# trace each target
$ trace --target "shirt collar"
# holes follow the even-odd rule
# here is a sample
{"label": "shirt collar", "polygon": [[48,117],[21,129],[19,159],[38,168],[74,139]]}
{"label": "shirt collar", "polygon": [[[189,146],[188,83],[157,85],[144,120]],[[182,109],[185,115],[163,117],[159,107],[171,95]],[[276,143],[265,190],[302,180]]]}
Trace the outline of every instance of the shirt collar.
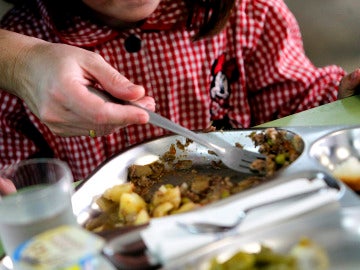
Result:
{"label": "shirt collar", "polygon": [[[121,33],[115,29],[108,26],[99,24],[93,21],[88,20],[78,16],[70,17],[70,24],[72,26],[65,29],[58,29],[52,20],[48,10],[42,0],[37,0],[41,16],[44,18],[45,23],[58,37],[61,41],[67,44],[82,47],[93,47],[97,45],[113,39]],[[184,1],[162,0],[157,8],[144,22],[139,28],[141,31],[165,31],[184,26],[186,9]]]}

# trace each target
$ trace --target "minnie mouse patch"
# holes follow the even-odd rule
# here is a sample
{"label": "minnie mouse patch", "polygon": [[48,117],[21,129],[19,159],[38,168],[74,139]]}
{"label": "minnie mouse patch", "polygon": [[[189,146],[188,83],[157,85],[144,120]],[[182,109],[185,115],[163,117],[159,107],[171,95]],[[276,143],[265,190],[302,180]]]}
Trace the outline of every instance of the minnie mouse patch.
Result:
{"label": "minnie mouse patch", "polygon": [[210,90],[210,94],[211,100],[210,109],[211,119],[213,126],[217,129],[232,129],[229,119],[228,112],[231,108],[229,102],[231,94],[231,83],[235,81],[239,78],[239,72],[237,68],[235,58],[226,61],[224,53],[220,57],[215,60],[212,66],[211,72],[212,76]]}

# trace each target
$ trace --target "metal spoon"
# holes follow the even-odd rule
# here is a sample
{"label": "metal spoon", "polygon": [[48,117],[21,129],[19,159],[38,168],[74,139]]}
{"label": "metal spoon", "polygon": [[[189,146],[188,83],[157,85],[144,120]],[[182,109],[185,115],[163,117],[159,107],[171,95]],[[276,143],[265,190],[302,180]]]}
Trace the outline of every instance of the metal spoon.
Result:
{"label": "metal spoon", "polygon": [[280,198],[270,201],[264,202],[248,208],[244,209],[240,211],[239,216],[235,223],[230,225],[222,225],[213,223],[201,222],[177,222],[177,225],[184,229],[193,234],[214,233],[222,233],[233,230],[239,226],[243,221],[246,217],[249,212],[255,209],[281,202],[284,202],[288,200],[295,200],[299,199],[324,191],[328,187],[319,187],[319,188],[297,194],[284,197]]}

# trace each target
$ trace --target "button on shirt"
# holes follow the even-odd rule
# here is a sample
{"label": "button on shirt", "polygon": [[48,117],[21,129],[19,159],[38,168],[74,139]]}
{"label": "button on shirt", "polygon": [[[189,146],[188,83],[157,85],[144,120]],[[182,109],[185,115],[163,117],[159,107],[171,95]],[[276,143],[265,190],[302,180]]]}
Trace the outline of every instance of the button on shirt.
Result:
{"label": "button on shirt", "polygon": [[[335,65],[317,69],[307,58],[304,53],[298,25],[292,14],[281,0],[244,0],[238,1],[227,25],[218,35],[198,41],[192,41],[193,32],[185,28],[186,12],[185,4],[181,1],[162,0],[157,9],[141,26],[120,32],[107,26],[97,24],[79,17],[74,17],[70,28],[58,30],[53,23],[44,4],[39,0],[36,7],[41,16],[35,16],[28,9],[19,7],[12,10],[3,20],[2,28],[44,39],[51,42],[64,43],[88,49],[100,54],[109,63],[134,83],[143,85],[148,95],[155,98],[158,113],[192,130],[200,130],[209,127],[212,123],[235,128],[245,128],[282,117],[336,100],[338,82],[344,74],[343,70]],[[109,135],[93,139],[87,136],[71,137],[56,136],[30,112],[27,106],[19,98],[0,90],[0,166],[5,167],[14,162],[34,156],[39,150],[39,143],[24,131],[24,123],[31,122],[56,157],[67,162],[72,170],[75,179],[85,179],[102,163],[132,145],[163,135],[165,131],[149,124],[129,126]]]}

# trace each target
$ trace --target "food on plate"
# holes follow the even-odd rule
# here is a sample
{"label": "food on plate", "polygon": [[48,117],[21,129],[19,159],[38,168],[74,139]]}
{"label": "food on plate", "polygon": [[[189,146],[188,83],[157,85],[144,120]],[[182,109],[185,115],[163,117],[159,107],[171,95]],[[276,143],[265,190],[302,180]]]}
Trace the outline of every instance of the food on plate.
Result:
{"label": "food on plate", "polygon": [[281,168],[289,165],[298,158],[302,151],[303,143],[301,137],[295,134],[290,140],[287,135],[287,131],[283,130],[278,130],[274,128],[269,128],[262,132],[253,132],[250,136],[253,141],[255,145],[259,147],[259,152],[265,155],[267,159],[258,159],[253,162],[251,166],[252,170],[253,170],[266,175],[267,176],[271,176],[277,171]]}
{"label": "food on plate", "polygon": [[308,238],[304,237],[290,250],[290,255],[296,258],[297,265],[299,270],[325,270],[329,268],[329,259],[326,250],[312,240]]}
{"label": "food on plate", "polygon": [[339,164],[336,165],[333,172],[334,177],[338,178],[352,189],[356,191],[360,191],[360,161],[355,157],[352,156],[350,157]]}
{"label": "food on plate", "polygon": [[135,191],[135,185],[130,182],[118,185],[117,185],[106,190],[96,201],[96,202],[102,212],[97,218],[91,219],[85,224],[85,228],[91,231],[99,232],[124,226],[125,225],[140,225],[149,222],[150,217],[160,217],[192,210],[200,206],[189,199],[182,197],[179,186],[163,185],[154,193],[148,202],[138,194]]}
{"label": "food on plate", "polygon": [[299,270],[296,267],[296,259],[292,255],[276,253],[269,248],[265,246],[261,246],[260,252],[253,253],[242,251],[237,252],[228,259],[222,262],[215,258],[211,259],[209,270],[246,270],[269,269],[295,270]]}
{"label": "food on plate", "polygon": [[281,253],[273,251],[272,249],[266,246],[262,245],[259,252],[253,252],[238,251],[229,258],[224,260],[221,260],[215,257],[210,260],[209,270],[273,270],[327,270],[329,267],[329,261],[328,256],[325,250],[309,238],[302,238],[291,250],[286,253]]}
{"label": "food on plate", "polygon": [[[178,155],[178,151],[184,152],[192,141],[187,139],[184,143],[177,141],[156,161],[145,165],[131,165],[128,169],[128,182],[109,188],[96,200],[101,212],[97,217],[89,220],[84,226],[88,229],[96,232],[128,225],[139,225],[147,222],[152,218],[161,217],[191,210],[225,198],[265,182],[278,170],[292,163],[302,153],[302,139],[296,135],[289,137],[287,131],[269,128],[263,131],[250,133],[250,137],[259,150],[267,158],[254,161],[251,167],[255,173],[250,176],[242,176],[239,180],[239,174],[223,166],[220,161],[213,161],[206,166],[195,167],[191,159],[186,159],[184,155]],[[236,147],[243,147],[237,143]]]}

